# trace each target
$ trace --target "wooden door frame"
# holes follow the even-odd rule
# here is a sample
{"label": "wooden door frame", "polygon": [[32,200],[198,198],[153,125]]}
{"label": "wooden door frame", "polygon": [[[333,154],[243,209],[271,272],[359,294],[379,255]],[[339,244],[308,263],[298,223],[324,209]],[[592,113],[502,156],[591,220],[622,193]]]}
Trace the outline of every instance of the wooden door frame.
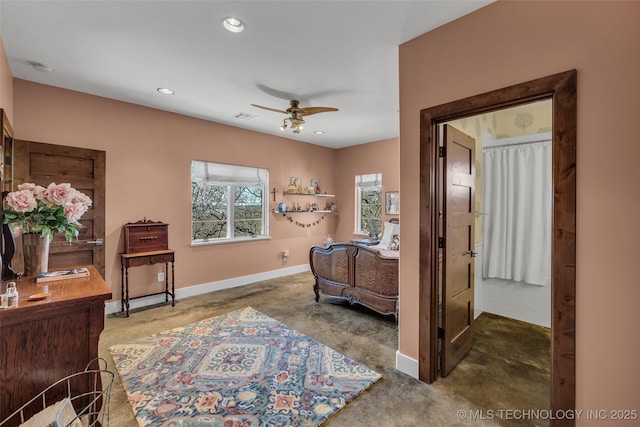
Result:
{"label": "wooden door frame", "polygon": [[[552,291],[551,348],[551,399],[550,406],[552,411],[575,410],[575,300],[576,224],[576,196],[577,76],[576,69],[421,110],[420,115],[420,214],[419,237],[419,379],[428,383],[435,381],[437,374],[438,280],[438,160],[437,128],[440,123],[545,99],[553,99],[552,147],[553,185]],[[575,426],[575,420],[554,420],[553,426]]]}

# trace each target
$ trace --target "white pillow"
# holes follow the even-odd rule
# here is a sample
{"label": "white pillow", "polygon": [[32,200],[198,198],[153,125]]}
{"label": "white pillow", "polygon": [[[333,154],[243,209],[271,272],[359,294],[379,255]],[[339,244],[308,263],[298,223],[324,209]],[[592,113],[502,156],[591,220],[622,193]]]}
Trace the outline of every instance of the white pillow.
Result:
{"label": "white pillow", "polygon": [[398,234],[399,236],[400,230],[400,226],[401,225],[389,222],[384,222],[384,228],[382,237],[379,243],[380,247],[387,248],[392,241],[393,235]]}

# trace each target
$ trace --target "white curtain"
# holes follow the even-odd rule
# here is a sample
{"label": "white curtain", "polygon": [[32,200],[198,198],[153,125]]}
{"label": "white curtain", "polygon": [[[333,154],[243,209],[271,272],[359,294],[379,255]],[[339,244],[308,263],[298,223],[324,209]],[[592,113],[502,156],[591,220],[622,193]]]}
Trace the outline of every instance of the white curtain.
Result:
{"label": "white curtain", "polygon": [[222,185],[256,186],[261,185],[268,186],[268,181],[269,171],[266,169],[209,162],[192,160],[192,181],[202,186],[209,184]]}
{"label": "white curtain", "polygon": [[356,184],[359,188],[364,189],[380,188],[381,190],[382,184],[382,173],[375,173],[373,174],[356,175]]}
{"label": "white curtain", "polygon": [[483,236],[483,278],[500,278],[538,285],[550,284],[551,261],[552,197],[552,160],[551,133],[544,133],[521,138],[496,139],[486,133],[483,137]]}

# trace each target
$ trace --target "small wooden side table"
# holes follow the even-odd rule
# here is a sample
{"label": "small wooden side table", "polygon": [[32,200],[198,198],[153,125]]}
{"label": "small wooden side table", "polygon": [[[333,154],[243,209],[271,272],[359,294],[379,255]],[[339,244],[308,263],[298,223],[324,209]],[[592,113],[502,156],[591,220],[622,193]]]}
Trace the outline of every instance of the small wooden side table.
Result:
{"label": "small wooden side table", "polygon": [[[175,270],[174,272],[175,253],[172,249],[134,253],[121,253],[121,272],[122,276],[121,287],[121,299],[122,307],[121,311],[125,312],[125,316],[129,318],[129,300],[149,296],[165,294],[165,302],[167,302],[170,295],[172,299],[172,306],[175,306]],[[158,264],[159,263],[165,263],[165,291],[129,298],[129,276],[128,271],[129,267]],[[168,263],[171,262],[171,291],[169,291],[169,276]]]}

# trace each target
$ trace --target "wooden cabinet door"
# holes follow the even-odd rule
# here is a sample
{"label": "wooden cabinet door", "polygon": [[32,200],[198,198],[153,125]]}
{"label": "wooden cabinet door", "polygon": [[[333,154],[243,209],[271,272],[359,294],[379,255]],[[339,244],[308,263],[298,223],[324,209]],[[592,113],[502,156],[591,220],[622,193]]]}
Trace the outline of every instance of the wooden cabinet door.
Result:
{"label": "wooden cabinet door", "polygon": [[[92,199],[93,205],[79,220],[84,227],[79,230],[79,237],[70,244],[65,241],[63,235],[56,235],[50,246],[49,269],[52,270],[81,265],[94,265],[104,278],[105,260],[103,241],[105,233],[105,152],[96,150],[18,140],[14,140],[14,192],[19,184],[30,182],[46,187],[51,183],[70,183],[72,187],[84,193]],[[22,258],[18,250],[12,264],[15,271],[21,271]],[[19,248],[21,242],[16,242]]]}
{"label": "wooden cabinet door", "polygon": [[474,312],[474,287],[475,211],[475,140],[447,124],[444,130],[443,192],[444,196],[443,253],[444,265],[442,271],[442,315],[443,341],[441,359],[441,376],[446,377],[472,348],[472,327]]}

